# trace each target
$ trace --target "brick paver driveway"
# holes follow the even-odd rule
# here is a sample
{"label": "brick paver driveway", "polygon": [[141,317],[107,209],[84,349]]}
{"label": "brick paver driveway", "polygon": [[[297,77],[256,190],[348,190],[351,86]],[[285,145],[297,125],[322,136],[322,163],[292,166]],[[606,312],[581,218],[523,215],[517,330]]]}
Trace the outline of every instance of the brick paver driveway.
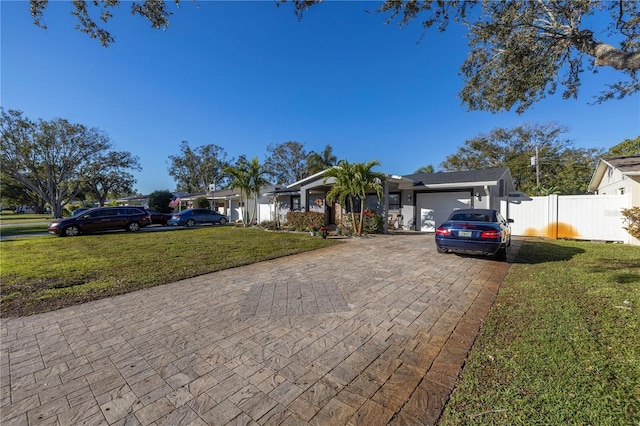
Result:
{"label": "brick paver driveway", "polygon": [[510,265],[482,258],[437,254],[432,235],[412,234],[352,239],[340,246],[225,271],[41,315],[1,320],[1,424],[70,425],[223,425],[230,424],[291,425],[426,425],[435,423],[451,391],[467,353]]}

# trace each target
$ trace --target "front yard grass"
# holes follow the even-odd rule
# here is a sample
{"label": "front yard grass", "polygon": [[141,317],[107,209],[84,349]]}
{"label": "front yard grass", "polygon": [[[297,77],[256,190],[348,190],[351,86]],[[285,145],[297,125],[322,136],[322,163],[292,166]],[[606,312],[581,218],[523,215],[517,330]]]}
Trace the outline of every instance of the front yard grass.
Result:
{"label": "front yard grass", "polygon": [[527,425],[531,424],[560,425],[639,425],[640,418],[640,247],[582,242],[556,241],[527,241],[523,246],[503,285],[474,345],[459,382],[440,420],[438,425]]}
{"label": "front yard grass", "polygon": [[2,211],[0,214],[0,234],[4,237],[26,234],[43,233],[47,233],[48,224],[53,220],[50,215],[36,214],[15,214],[11,211]]}
{"label": "front yard grass", "polygon": [[117,232],[62,238],[49,236],[0,241],[1,268],[0,313],[2,317],[30,315],[167,283],[216,271],[316,249],[339,243],[335,240],[316,238],[300,233],[267,232],[260,229],[247,229],[230,226],[205,226],[198,228],[138,233]]}

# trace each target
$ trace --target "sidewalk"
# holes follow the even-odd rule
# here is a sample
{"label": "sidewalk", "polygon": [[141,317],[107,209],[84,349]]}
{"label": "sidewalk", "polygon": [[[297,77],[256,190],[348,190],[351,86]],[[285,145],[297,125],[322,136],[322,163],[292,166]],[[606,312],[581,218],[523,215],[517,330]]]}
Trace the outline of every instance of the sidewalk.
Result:
{"label": "sidewalk", "polygon": [[[356,425],[431,425],[437,421],[482,321],[491,306],[510,264],[479,258],[437,254],[432,235],[416,234],[355,238],[339,246],[224,271],[40,315],[1,320],[0,422],[4,425],[75,424],[100,425]],[[521,242],[515,241],[509,257],[513,257]]]}

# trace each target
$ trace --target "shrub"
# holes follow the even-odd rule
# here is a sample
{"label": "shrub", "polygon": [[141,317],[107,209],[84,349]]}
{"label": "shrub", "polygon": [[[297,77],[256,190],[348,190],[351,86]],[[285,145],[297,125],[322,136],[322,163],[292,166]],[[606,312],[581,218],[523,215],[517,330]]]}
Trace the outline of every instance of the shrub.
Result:
{"label": "shrub", "polygon": [[278,227],[278,223],[274,220],[270,220],[272,221],[264,221],[259,224],[262,227],[269,230],[275,230],[279,229]]}
{"label": "shrub", "polygon": [[325,218],[324,213],[314,212],[289,212],[286,217],[287,223],[287,227],[294,230],[299,231],[304,231],[310,229],[314,225],[318,228],[325,225]]}
{"label": "shrub", "polygon": [[174,195],[170,191],[166,190],[158,190],[149,194],[148,200],[148,204],[149,208],[154,209],[162,213],[169,213],[174,210],[170,207],[169,208],[169,203]]}
{"label": "shrub", "polygon": [[194,202],[194,207],[199,208],[209,209],[211,206],[210,201],[205,197],[198,197]]}
{"label": "shrub", "polygon": [[[365,234],[381,233],[383,229],[382,215],[378,214],[372,210],[365,210],[364,215],[363,222],[363,226],[362,233]],[[353,216],[349,213],[344,215],[343,216],[341,224],[340,224],[342,228],[351,230],[355,232],[355,229],[351,221]],[[360,218],[360,214],[356,212],[355,217],[356,223],[359,223]]]}
{"label": "shrub", "polygon": [[625,222],[627,222],[629,226],[623,227],[630,235],[636,238],[640,239],[640,207],[635,207],[628,209],[623,209],[622,213],[625,218]]}

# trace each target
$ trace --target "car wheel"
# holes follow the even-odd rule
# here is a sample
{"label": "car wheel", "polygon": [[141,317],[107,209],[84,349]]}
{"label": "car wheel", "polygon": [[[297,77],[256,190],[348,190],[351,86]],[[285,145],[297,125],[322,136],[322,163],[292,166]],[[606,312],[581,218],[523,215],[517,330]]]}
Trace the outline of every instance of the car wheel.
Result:
{"label": "car wheel", "polygon": [[189,227],[193,227],[195,225],[195,221],[193,219],[189,219],[188,221],[187,219],[186,226]]}
{"label": "car wheel", "polygon": [[128,231],[135,232],[140,230],[140,224],[137,222],[132,222],[128,224],[127,229]]}
{"label": "car wheel", "polygon": [[73,225],[66,227],[61,234],[61,236],[76,236],[80,234],[80,230],[77,226]]}
{"label": "car wheel", "polygon": [[507,257],[507,247],[505,246],[503,247],[502,247],[496,252],[495,257],[496,260],[505,261],[506,261]]}
{"label": "car wheel", "polygon": [[225,225],[227,223],[227,219],[226,218],[222,218],[219,220],[219,224],[221,225]]}

